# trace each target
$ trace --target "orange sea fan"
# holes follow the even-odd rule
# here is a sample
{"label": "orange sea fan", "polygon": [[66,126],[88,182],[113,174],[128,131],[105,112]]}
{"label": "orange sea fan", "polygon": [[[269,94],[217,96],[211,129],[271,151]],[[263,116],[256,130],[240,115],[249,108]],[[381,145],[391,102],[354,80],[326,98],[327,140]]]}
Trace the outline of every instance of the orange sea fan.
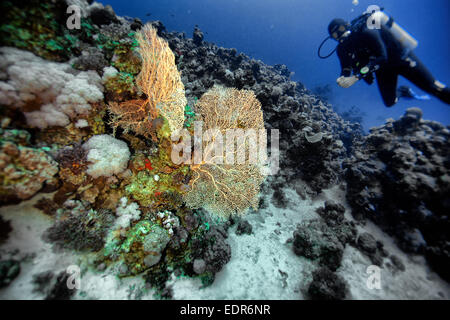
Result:
{"label": "orange sea fan", "polygon": [[158,36],[156,31],[150,24],[146,24],[136,35],[139,45],[139,52],[142,59],[142,69],[136,80],[137,85],[143,93],[147,96],[146,100],[131,100],[119,104],[115,103],[111,103],[109,107],[113,115],[112,124],[115,128],[119,126],[127,130],[131,130],[139,134],[146,136],[150,135],[154,138],[151,129],[153,120],[160,116],[164,117],[168,122],[171,131],[183,128],[184,118],[184,108],[187,103],[185,96],[185,89],[175,63],[175,58],[167,42]]}

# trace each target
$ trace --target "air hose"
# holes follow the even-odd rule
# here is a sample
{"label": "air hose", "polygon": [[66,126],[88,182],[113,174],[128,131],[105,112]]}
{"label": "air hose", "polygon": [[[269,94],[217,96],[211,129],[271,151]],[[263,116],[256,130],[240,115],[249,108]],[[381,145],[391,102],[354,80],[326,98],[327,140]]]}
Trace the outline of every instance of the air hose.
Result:
{"label": "air hose", "polygon": [[337,47],[333,50],[328,55],[324,56],[321,55],[321,50],[326,41],[327,41],[332,38],[330,37],[332,36],[329,36],[323,40],[318,49],[318,57],[322,59],[326,59],[330,57],[330,56],[334,54],[334,53],[337,49]]}

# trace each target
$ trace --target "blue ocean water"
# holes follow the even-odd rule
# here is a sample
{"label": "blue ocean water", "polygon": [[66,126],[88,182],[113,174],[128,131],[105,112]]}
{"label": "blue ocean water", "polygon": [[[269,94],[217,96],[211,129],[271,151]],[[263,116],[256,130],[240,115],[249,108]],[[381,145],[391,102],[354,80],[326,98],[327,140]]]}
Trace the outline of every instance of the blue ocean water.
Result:
{"label": "blue ocean water", "polygon": [[[363,115],[363,125],[365,129],[383,124],[386,117],[399,118],[408,107],[419,106],[424,112],[424,119],[438,120],[446,125],[450,124],[450,107],[433,97],[428,101],[412,101],[402,100],[392,108],[385,107],[381,100],[376,84],[369,86],[362,81],[350,88],[344,89],[337,86],[336,79],[340,74],[339,58],[335,55],[326,60],[320,60],[317,56],[317,49],[322,40],[327,36],[327,26],[331,19],[338,17],[350,20],[358,16],[370,5],[378,5],[395,18],[396,22],[414,36],[419,42],[419,47],[414,51],[437,79],[446,84],[450,84],[449,40],[450,20],[450,2],[446,0],[403,0],[387,1],[363,0],[359,1],[345,0],[159,0],[146,1],[138,0],[102,0],[102,4],[111,4],[117,15],[134,17],[138,17],[144,22],[150,20],[161,20],[169,31],[183,31],[191,38],[194,26],[198,25],[205,35],[205,40],[224,47],[232,47],[268,64],[284,64],[295,73],[292,79],[303,83],[308,89],[328,85],[332,88],[329,101],[339,110],[344,111],[354,106],[360,109]],[[399,85],[410,85],[418,94],[425,94],[400,76]],[[324,48],[324,52],[334,47],[335,43],[331,41]]]}

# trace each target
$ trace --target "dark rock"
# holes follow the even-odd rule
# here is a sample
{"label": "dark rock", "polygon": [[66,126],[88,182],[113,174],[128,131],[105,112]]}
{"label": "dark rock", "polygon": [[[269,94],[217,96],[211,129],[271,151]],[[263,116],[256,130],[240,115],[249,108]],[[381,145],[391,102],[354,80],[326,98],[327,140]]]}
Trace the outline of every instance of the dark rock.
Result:
{"label": "dark rock", "polygon": [[366,232],[364,232],[358,236],[357,244],[360,249],[366,253],[369,254],[375,253],[377,250],[377,246],[376,239],[370,234]]}
{"label": "dark rock", "polygon": [[220,271],[226,263],[228,263],[231,257],[231,249],[226,241],[227,235],[225,229],[213,225],[203,237],[199,238],[193,239],[192,244],[192,254],[194,259],[203,259],[206,265],[205,270],[214,274]]}
{"label": "dark rock", "polygon": [[161,21],[157,20],[156,21],[152,21],[151,24],[157,31],[158,36],[163,37],[164,35],[167,31],[165,27]]}
{"label": "dark rock", "polygon": [[100,26],[101,25],[108,25],[112,23],[120,23],[120,22],[117,18],[111,6],[108,5],[103,8],[98,7],[94,8],[90,11],[90,17],[93,23]]}
{"label": "dark rock", "polygon": [[319,207],[316,211],[321,217],[324,221],[326,225],[330,228],[342,244],[354,244],[356,238],[357,232],[356,227],[353,221],[349,221],[344,217],[345,209],[343,205],[335,203],[331,201],[326,201],[324,207]]}
{"label": "dark rock", "polygon": [[2,216],[0,216],[0,243],[1,243],[7,240],[9,236],[9,234],[12,230],[12,227],[9,220],[4,220]]}
{"label": "dark rock", "polygon": [[174,232],[169,243],[169,246],[174,249],[180,249],[184,244],[188,242],[189,234],[188,230],[181,226],[177,227],[174,227]]}
{"label": "dark rock", "polygon": [[194,29],[193,36],[193,40],[195,45],[200,46],[202,44],[204,37],[204,35],[202,31],[196,26]]}
{"label": "dark rock", "polygon": [[131,23],[130,27],[133,31],[137,31],[143,27],[143,25],[142,21],[138,18],[134,18],[133,22]]}
{"label": "dark rock", "polygon": [[276,189],[273,194],[272,199],[272,203],[275,207],[280,208],[286,208],[287,206],[288,200],[285,195],[282,189]]}
{"label": "dark rock", "polygon": [[370,233],[364,232],[359,235],[356,244],[357,248],[363,252],[363,253],[369,257],[373,264],[380,266],[382,266],[383,262],[383,256],[386,256],[382,243],[377,241]]}
{"label": "dark rock", "polygon": [[313,272],[313,280],[310,284],[308,288],[308,294],[310,299],[315,300],[342,300],[346,298],[348,294],[348,289],[345,280],[333,272],[326,268],[321,268]]}
{"label": "dark rock", "polygon": [[248,221],[244,220],[240,220],[237,227],[236,232],[237,235],[248,234],[250,235],[252,232],[252,226]]}
{"label": "dark rock", "polygon": [[[417,108],[411,108],[398,120],[388,120],[385,125],[372,129],[370,134],[354,144],[354,156],[343,162],[344,176],[347,182],[347,199],[352,209],[352,214],[357,220],[370,219],[380,226],[383,230],[395,238],[400,248],[407,252],[424,254],[431,266],[443,277],[449,276],[447,270],[438,266],[450,265],[450,257],[445,248],[449,241],[450,222],[447,215],[450,210],[450,202],[447,197],[450,192],[450,162],[448,158],[450,151],[449,139],[450,132],[441,125],[422,119],[422,111]],[[385,253],[380,251],[381,256]]]}
{"label": "dark rock", "polygon": [[70,275],[64,271],[63,271],[56,277],[56,282],[45,299],[46,300],[69,300],[73,295],[76,291],[76,289],[69,289],[67,283],[69,279]]}
{"label": "dark rock", "polygon": [[18,261],[12,260],[2,260],[4,261],[0,261],[0,288],[8,286],[19,274],[21,269],[20,267],[20,263]]}
{"label": "dark rock", "polygon": [[430,265],[442,278],[448,282],[450,282],[450,242],[444,243],[439,243],[435,246],[428,246],[426,249],[425,256]]}
{"label": "dark rock", "polygon": [[295,254],[314,260],[319,260],[320,264],[325,266],[334,271],[340,266],[342,259],[345,244],[342,244],[336,236],[332,229],[325,224],[318,220],[312,220],[302,225],[299,225],[293,235],[294,239],[293,244],[293,249]]}
{"label": "dark rock", "polygon": [[49,286],[51,285],[54,275],[52,271],[45,271],[38,274],[33,275],[33,283],[34,287],[33,292],[37,292],[45,294]]}
{"label": "dark rock", "polygon": [[392,263],[397,269],[401,271],[405,271],[406,269],[401,259],[398,257],[394,255],[392,255],[391,254],[390,259]]}
{"label": "dark rock", "polygon": [[426,248],[427,244],[422,234],[419,229],[414,229],[412,230],[405,230],[403,234],[403,236],[400,240],[400,244],[401,243],[403,248],[410,252],[418,253],[422,252]]}
{"label": "dark rock", "polygon": [[58,204],[51,199],[46,198],[42,198],[36,202],[37,203],[32,206],[40,210],[44,213],[52,217],[56,215],[57,211],[60,207]]}
{"label": "dark rock", "polygon": [[333,202],[329,201],[326,201],[324,207],[321,207],[317,209],[317,213],[322,217],[329,226],[335,226],[341,224],[344,220],[345,207],[340,204],[337,204]]}
{"label": "dark rock", "polygon": [[186,229],[189,231],[192,231],[198,227],[199,223],[198,219],[195,214],[191,211],[189,213],[185,215],[184,220],[186,225]]}
{"label": "dark rock", "polygon": [[95,47],[90,47],[83,51],[82,50],[82,54],[74,60],[72,66],[76,69],[84,71],[90,70],[94,70],[101,74],[103,73],[103,68],[109,65],[103,54],[101,50]]}

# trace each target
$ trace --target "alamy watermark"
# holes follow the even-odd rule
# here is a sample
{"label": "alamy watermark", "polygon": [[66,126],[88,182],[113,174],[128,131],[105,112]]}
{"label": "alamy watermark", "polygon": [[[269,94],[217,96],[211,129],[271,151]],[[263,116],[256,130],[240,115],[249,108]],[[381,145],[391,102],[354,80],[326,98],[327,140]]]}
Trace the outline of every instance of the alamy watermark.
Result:
{"label": "alamy watermark", "polygon": [[67,7],[66,13],[71,15],[66,19],[66,27],[70,30],[72,30],[77,29],[77,30],[81,29],[81,10],[79,6],[75,5],[71,5]]}
{"label": "alamy watermark", "polygon": [[381,268],[375,265],[371,265],[367,267],[366,272],[369,276],[366,281],[366,285],[368,289],[372,290],[377,289],[377,290],[381,290]]}
{"label": "alamy watermark", "polygon": [[380,12],[381,12],[381,8],[379,6],[375,5],[370,5],[364,13],[365,14],[370,14],[366,22],[367,28],[370,30],[377,29],[381,29],[381,16],[375,13]]}
{"label": "alamy watermark", "polygon": [[171,138],[173,143],[172,148],[171,159],[174,164],[179,164],[202,165],[202,164],[227,165],[252,164],[260,166],[263,175],[275,175],[279,169],[279,129],[270,129],[270,157],[268,156],[267,139],[267,129],[226,129],[224,134],[218,128],[208,129],[203,131],[203,121],[194,121],[194,135],[192,138],[190,133],[186,128],[172,133]]}
{"label": "alamy watermark", "polygon": [[77,265],[71,265],[67,267],[66,272],[69,276],[66,281],[67,288],[70,290],[77,289],[78,291],[81,287],[81,271],[79,266]]}

